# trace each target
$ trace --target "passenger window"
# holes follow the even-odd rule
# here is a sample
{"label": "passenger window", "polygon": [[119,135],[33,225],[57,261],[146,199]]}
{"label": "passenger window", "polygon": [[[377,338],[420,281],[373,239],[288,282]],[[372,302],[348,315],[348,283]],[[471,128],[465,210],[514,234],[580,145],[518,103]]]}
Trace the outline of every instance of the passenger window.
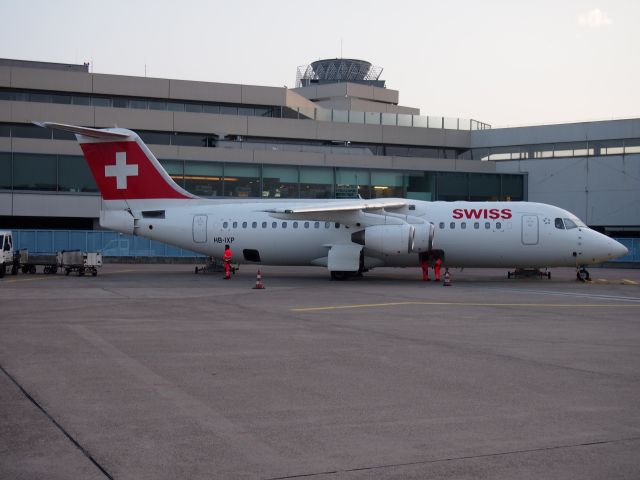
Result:
{"label": "passenger window", "polygon": [[450,229],[455,229],[455,222],[451,222],[450,225]]}
{"label": "passenger window", "polygon": [[466,222],[462,222],[461,225],[461,229],[466,229]]}
{"label": "passenger window", "polygon": [[223,222],[223,228],[226,228],[224,229],[228,228],[228,222]]}
{"label": "passenger window", "polygon": [[490,222],[485,222],[485,229],[490,229]]}
{"label": "passenger window", "polygon": [[277,222],[272,222],[272,228],[277,228]]}
{"label": "passenger window", "polygon": [[266,228],[267,226],[267,222],[262,222],[262,228]]}
{"label": "passenger window", "polygon": [[562,219],[560,218],[555,218],[555,227],[558,229],[564,229],[564,225]]}
{"label": "passenger window", "polygon": [[445,223],[444,222],[440,222],[439,224],[439,228],[442,229],[446,228],[445,227]]}
{"label": "passenger window", "polygon": [[314,224],[314,228],[317,229],[319,228],[320,224],[320,222],[315,222]]}
{"label": "passenger window", "polygon": [[253,229],[257,228],[257,222],[252,222],[252,228],[255,228]]}
{"label": "passenger window", "polygon": [[479,222],[474,222],[474,229],[479,229]]}
{"label": "passenger window", "polygon": [[282,228],[287,228],[287,222],[282,222]]}
{"label": "passenger window", "polygon": [[233,228],[237,228],[238,224],[238,222],[233,222],[232,226]]}
{"label": "passenger window", "polygon": [[576,223],[571,220],[567,218],[565,218],[564,221],[565,226],[567,230],[577,228],[577,227]]}
{"label": "passenger window", "polygon": [[242,224],[242,228],[247,228],[247,222],[243,222]]}
{"label": "passenger window", "polygon": [[310,224],[308,223],[310,222],[304,222],[304,228],[307,229],[308,229]]}
{"label": "passenger window", "polygon": [[496,222],[496,227],[497,229],[501,229],[502,227],[501,222]]}
{"label": "passenger window", "polygon": [[298,222],[293,222],[293,228],[296,229],[298,228]]}

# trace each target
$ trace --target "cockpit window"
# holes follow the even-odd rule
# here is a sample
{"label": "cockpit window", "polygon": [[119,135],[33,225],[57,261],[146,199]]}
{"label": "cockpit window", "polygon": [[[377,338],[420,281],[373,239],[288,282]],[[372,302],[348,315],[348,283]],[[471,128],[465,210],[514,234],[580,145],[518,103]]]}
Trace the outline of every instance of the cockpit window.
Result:
{"label": "cockpit window", "polygon": [[559,229],[565,229],[563,221],[561,218],[555,218],[555,227]]}
{"label": "cockpit window", "polygon": [[576,228],[578,227],[574,221],[570,219],[566,218],[564,220],[565,227],[567,230]]}

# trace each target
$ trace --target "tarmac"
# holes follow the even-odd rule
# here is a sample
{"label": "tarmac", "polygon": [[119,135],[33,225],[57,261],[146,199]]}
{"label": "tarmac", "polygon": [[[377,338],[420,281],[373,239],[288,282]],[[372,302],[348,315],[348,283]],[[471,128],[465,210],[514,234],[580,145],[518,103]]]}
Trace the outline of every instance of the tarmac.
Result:
{"label": "tarmac", "polygon": [[452,286],[420,281],[420,269],[376,269],[361,278],[332,282],[323,268],[261,267],[265,290],[254,290],[257,266],[245,266],[228,282],[219,273],[195,275],[190,265],[108,265],[95,276],[21,274],[0,279],[0,478],[5,479],[414,479],[640,479],[640,270],[590,268],[592,283],[577,282],[574,269],[552,268],[552,278],[507,279],[504,269],[452,270]]}

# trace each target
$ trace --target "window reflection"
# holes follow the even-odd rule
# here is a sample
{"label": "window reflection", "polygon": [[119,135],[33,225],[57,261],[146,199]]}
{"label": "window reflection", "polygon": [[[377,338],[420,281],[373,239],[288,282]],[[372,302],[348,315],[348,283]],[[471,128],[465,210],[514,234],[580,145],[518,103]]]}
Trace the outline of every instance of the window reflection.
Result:
{"label": "window reflection", "polygon": [[298,189],[298,166],[263,166],[263,187],[262,196],[273,198],[297,198],[299,194]]}
{"label": "window reflection", "polygon": [[371,172],[371,181],[372,189],[371,194],[372,198],[404,197],[405,188],[404,187],[404,172],[398,171],[381,171],[375,170]]}
{"label": "window reflection", "polygon": [[224,168],[224,196],[241,197],[259,197],[260,179],[259,166],[249,164],[245,165],[239,164],[226,164]]}
{"label": "window reflection", "polygon": [[184,184],[186,190],[196,195],[208,197],[215,196],[222,196],[222,181],[223,165],[209,162],[186,161],[184,168]]}
{"label": "window reflection", "polygon": [[369,170],[359,169],[336,168],[336,198],[358,198],[359,196],[363,198],[370,198],[370,178]]}
{"label": "window reflection", "polygon": [[55,191],[57,188],[56,155],[13,153],[13,188],[17,190],[34,190]]}
{"label": "window reflection", "polygon": [[333,189],[334,185],[333,170],[332,168],[319,167],[300,167],[300,198],[333,198]]}
{"label": "window reflection", "polygon": [[98,189],[90,170],[84,158],[79,156],[70,156],[60,155],[58,158],[58,190],[72,192],[97,192]]}

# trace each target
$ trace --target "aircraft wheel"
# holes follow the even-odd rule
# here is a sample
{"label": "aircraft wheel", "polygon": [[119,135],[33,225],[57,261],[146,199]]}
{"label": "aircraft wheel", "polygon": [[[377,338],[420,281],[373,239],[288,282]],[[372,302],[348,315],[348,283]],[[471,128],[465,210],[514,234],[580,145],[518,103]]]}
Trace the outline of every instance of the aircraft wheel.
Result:
{"label": "aircraft wheel", "polygon": [[547,274],[546,274],[548,279],[551,279],[551,272],[547,272]]}
{"label": "aircraft wheel", "polygon": [[346,280],[348,276],[348,272],[344,271],[331,271],[331,280],[342,281]]}
{"label": "aircraft wheel", "polygon": [[512,274],[511,272],[507,272],[507,278],[510,279]]}
{"label": "aircraft wheel", "polygon": [[578,270],[577,275],[577,279],[582,282],[588,281],[590,280],[590,276],[588,271],[586,269],[582,268]]}

